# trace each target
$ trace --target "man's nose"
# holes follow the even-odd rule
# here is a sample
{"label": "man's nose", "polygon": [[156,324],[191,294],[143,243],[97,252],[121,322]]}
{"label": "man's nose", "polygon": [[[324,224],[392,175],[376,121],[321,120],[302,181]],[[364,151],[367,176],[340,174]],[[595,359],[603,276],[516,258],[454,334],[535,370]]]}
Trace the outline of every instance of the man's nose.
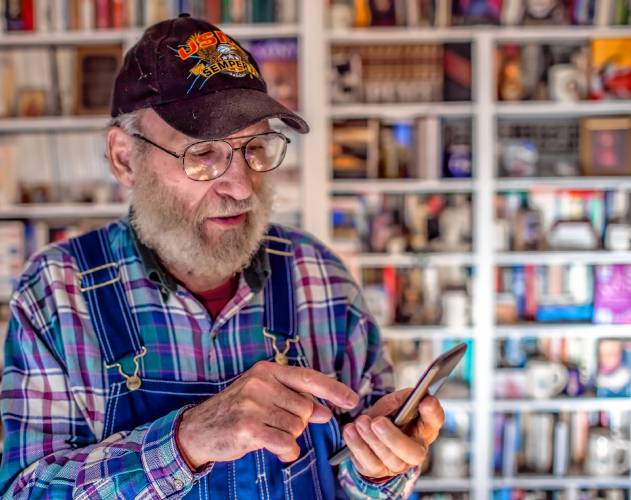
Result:
{"label": "man's nose", "polygon": [[233,152],[232,159],[227,171],[220,177],[213,182],[213,187],[217,194],[224,196],[229,196],[236,200],[243,200],[249,198],[253,193],[252,171],[248,166],[245,160],[242,150],[236,148]]}

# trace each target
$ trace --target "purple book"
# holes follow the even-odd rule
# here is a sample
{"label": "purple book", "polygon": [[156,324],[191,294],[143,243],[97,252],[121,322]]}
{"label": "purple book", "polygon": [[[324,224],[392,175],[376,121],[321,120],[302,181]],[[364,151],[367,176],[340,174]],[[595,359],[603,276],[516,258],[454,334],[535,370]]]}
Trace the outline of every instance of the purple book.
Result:
{"label": "purple book", "polygon": [[631,266],[627,265],[600,265],[595,267],[594,313],[593,322],[601,324],[631,324]]}

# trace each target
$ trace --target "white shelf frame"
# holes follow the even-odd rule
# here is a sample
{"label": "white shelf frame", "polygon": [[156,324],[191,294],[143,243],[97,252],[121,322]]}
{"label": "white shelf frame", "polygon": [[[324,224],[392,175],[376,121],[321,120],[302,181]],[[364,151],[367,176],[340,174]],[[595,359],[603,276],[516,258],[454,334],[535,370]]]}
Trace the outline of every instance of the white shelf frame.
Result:
{"label": "white shelf frame", "polygon": [[[473,193],[474,248],[470,254],[452,254],[421,256],[427,264],[473,265],[475,269],[473,284],[473,327],[461,329],[439,327],[383,327],[384,339],[407,338],[435,340],[444,337],[475,338],[474,371],[476,375],[470,401],[444,401],[445,409],[471,412],[473,431],[471,477],[461,480],[421,479],[417,485],[421,490],[470,491],[474,500],[487,500],[494,488],[535,486],[569,489],[597,484],[612,484],[631,489],[629,478],[568,477],[564,478],[533,477],[497,478],[493,476],[491,463],[492,411],[513,411],[515,403],[525,412],[533,408],[556,411],[576,408],[577,401],[494,401],[492,392],[495,340],[511,336],[534,336],[625,337],[624,327],[592,325],[494,325],[493,267],[501,262],[516,263],[519,257],[539,263],[553,262],[557,255],[494,254],[493,240],[494,194],[501,190],[528,190],[534,188],[631,189],[631,178],[495,179],[495,119],[507,117],[606,115],[631,112],[631,103],[606,102],[556,103],[495,103],[496,82],[493,77],[493,48],[498,43],[539,41],[561,43],[597,38],[631,36],[631,28],[557,27],[404,28],[356,29],[330,32],[325,26],[326,9],[324,1],[300,0],[301,19],[296,25],[225,25],[226,31],[238,39],[277,37],[297,37],[300,45],[299,82],[302,113],[310,124],[312,132],[301,139],[301,185],[303,205],[303,227],[327,244],[331,244],[330,195],[337,193]],[[475,178],[471,180],[401,181],[342,181],[330,179],[329,139],[331,118],[377,117],[402,120],[426,115],[451,116],[472,116],[474,120],[474,150]],[[454,42],[471,41],[474,73],[473,103],[425,103],[406,105],[330,105],[328,90],[329,44],[436,42]],[[142,30],[99,30],[56,33],[0,34],[0,49],[21,46],[121,43],[126,49],[135,42]],[[101,129],[107,124],[107,116],[0,120],[0,134],[57,130]],[[76,207],[50,206],[39,208],[14,207],[12,212],[0,208],[0,219],[11,217],[63,217],[77,214]],[[359,255],[360,266],[387,261],[402,266],[417,263],[418,256],[373,256]],[[577,403],[583,407],[598,408],[602,405],[627,408],[627,403],[615,400],[589,399]],[[608,262],[623,256],[593,252],[571,256],[586,261]],[[90,208],[95,216],[125,212],[122,205]]]}
{"label": "white shelf frame", "polygon": [[526,412],[560,412],[580,410],[585,411],[631,411],[631,398],[584,398],[579,397],[575,398],[547,399],[535,400],[531,399],[497,400],[492,401],[492,407],[493,411],[502,412],[517,412],[521,413]]}
{"label": "white shelf frame", "polygon": [[[139,28],[125,29],[97,29],[88,31],[82,30],[73,30],[53,32],[0,32],[0,48],[34,46],[65,45],[126,44],[134,43],[142,34],[145,29]],[[222,24],[221,27],[230,35],[239,40],[243,40],[259,38],[284,37],[300,38],[302,34],[301,25],[292,23],[287,24],[265,23],[258,24]]]}
{"label": "white shelf frame", "polygon": [[331,193],[368,194],[375,193],[465,193],[474,191],[474,182],[469,179],[413,180],[364,180],[360,179],[354,180],[336,180],[330,182],[330,189]]}

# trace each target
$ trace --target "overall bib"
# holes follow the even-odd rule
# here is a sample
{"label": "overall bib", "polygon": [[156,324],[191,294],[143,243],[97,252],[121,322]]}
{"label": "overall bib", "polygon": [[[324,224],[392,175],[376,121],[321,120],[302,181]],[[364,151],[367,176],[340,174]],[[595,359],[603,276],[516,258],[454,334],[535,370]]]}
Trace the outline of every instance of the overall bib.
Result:
{"label": "overall bib", "polygon": [[[234,368],[227,378],[210,382],[202,382],[146,378],[139,371],[138,358],[153,355],[143,346],[141,316],[133,313],[118,273],[118,259],[112,253],[105,230],[98,230],[71,240],[71,246],[80,270],[81,286],[102,355],[108,367],[107,372],[108,393],[106,407],[103,438],[119,431],[128,431],[190,404],[198,404],[225,389],[240,375]],[[252,452],[235,461],[215,463],[211,471],[193,486],[185,498],[273,499],[328,500],[336,497],[336,471],[328,463],[328,457],[342,445],[339,427],[334,418],[326,424],[310,424],[297,440],[301,450],[299,458],[291,464],[282,463],[276,456],[264,449]],[[264,342],[274,342],[281,358],[286,347],[286,361],[291,365],[309,366],[298,340],[291,246],[280,227],[271,226],[265,243],[270,262],[271,276],[265,283],[263,320],[259,344],[265,353]],[[214,347],[217,356],[227,358],[228,349]],[[224,366],[233,366],[229,359],[223,359]],[[170,324],[165,316],[163,325]]]}

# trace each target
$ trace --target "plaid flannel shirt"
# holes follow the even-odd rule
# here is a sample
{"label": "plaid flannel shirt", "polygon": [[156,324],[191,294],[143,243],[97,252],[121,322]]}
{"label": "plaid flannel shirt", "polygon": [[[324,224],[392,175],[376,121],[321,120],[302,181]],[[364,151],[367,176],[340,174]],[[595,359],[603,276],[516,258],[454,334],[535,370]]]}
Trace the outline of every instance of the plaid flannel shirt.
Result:
{"label": "plaid flannel shirt", "polygon": [[[76,277],[78,269],[66,243],[50,245],[31,259],[11,299],[11,317],[6,344],[1,407],[5,435],[0,476],[0,492],[4,498],[63,497],[90,498],[162,498],[183,496],[206,471],[192,473],[177,450],[174,434],[183,409],[164,415],[147,424],[107,436],[103,435],[107,390],[107,378],[103,360]],[[142,294],[158,285],[165,299],[162,306],[171,319],[168,338],[143,338],[145,345],[157,346],[152,355],[142,359],[140,375],[190,381],[214,380],[222,377],[226,367],[213,356],[214,338],[224,336],[223,349],[230,349],[229,360],[239,372],[273,353],[250,352],[247,336],[262,334],[250,319],[253,310],[260,310],[263,299],[263,285],[269,272],[264,252],[259,252],[241,275],[238,291],[214,321],[196,298],[163,270],[153,253],[138,242],[126,218],[107,226],[113,253],[120,259],[122,280],[127,293]],[[352,415],[338,415],[334,418],[349,420],[392,389],[392,370],[382,354],[378,329],[368,311],[358,288],[339,259],[322,244],[302,232],[286,230],[293,244],[300,340],[311,367],[326,373],[335,373],[334,360],[338,347],[343,348],[344,362],[336,377],[362,395],[362,404]],[[418,473],[414,469],[381,485],[365,481],[348,460],[338,470],[339,484],[350,498],[400,498],[410,493]],[[345,317],[334,317],[333,303],[347,302]],[[335,328],[345,329],[345,346],[337,346]]]}

